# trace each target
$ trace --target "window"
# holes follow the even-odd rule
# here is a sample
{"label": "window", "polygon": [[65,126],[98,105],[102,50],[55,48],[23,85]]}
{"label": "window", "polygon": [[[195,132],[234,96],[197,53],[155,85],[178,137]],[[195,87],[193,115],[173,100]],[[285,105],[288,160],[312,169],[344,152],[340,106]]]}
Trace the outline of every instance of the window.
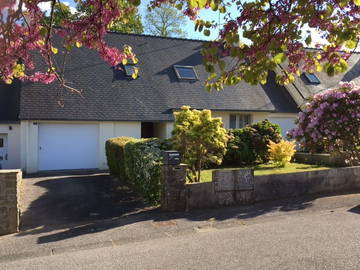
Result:
{"label": "window", "polygon": [[314,84],[320,84],[320,81],[316,75],[312,73],[304,73],[304,77],[305,76],[309,83]]}
{"label": "window", "polygon": [[245,127],[247,125],[251,124],[251,115],[249,114],[231,114],[230,117],[230,129],[241,128]]}
{"label": "window", "polygon": [[2,138],[0,138],[0,148],[3,148],[4,146],[4,139]]}
{"label": "window", "polygon": [[174,65],[174,69],[176,74],[178,78],[178,79],[183,80],[197,80],[197,75],[194,69],[194,67],[190,66],[182,66]]}
{"label": "window", "polygon": [[127,77],[132,77],[132,74],[133,76],[135,66],[134,65],[126,64],[128,65],[124,65],[124,67],[125,73]]}

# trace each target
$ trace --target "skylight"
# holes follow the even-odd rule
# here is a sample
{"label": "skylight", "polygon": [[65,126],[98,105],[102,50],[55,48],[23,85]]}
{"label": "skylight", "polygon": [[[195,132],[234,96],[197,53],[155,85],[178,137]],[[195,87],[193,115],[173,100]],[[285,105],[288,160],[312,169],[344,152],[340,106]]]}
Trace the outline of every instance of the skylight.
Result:
{"label": "skylight", "polygon": [[311,73],[304,73],[304,75],[308,81],[309,83],[314,84],[319,84],[321,83],[319,79],[315,74]]}
{"label": "skylight", "polygon": [[183,80],[197,80],[197,75],[195,71],[193,66],[184,66],[174,65],[174,69],[176,74],[178,78],[178,79]]}
{"label": "skylight", "polygon": [[128,65],[124,65],[125,76],[126,75],[128,77],[132,77],[133,73],[134,75],[135,70],[135,66],[131,64],[126,64]]}

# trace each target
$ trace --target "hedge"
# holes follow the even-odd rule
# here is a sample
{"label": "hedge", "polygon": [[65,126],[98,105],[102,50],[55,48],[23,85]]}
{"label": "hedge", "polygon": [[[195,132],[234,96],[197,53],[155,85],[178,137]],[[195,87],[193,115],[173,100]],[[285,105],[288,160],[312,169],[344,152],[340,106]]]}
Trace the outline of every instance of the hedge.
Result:
{"label": "hedge", "polygon": [[277,143],[281,140],[281,130],[279,125],[272,123],[266,119],[262,121],[245,127],[240,129],[229,130],[229,134],[231,138],[228,144],[226,155],[225,155],[223,165],[235,166],[250,165],[256,163],[264,163],[268,161],[269,156],[268,149],[268,145],[270,141]]}
{"label": "hedge", "polygon": [[126,173],[125,170],[125,163],[124,148],[127,142],[128,142],[136,139],[129,137],[115,137],[117,138],[112,138],[106,141],[105,147],[106,149],[106,154],[108,166],[110,171],[111,175],[118,177],[121,181],[126,181],[127,179]]}
{"label": "hedge", "polygon": [[131,186],[138,192],[148,201],[155,204],[160,202],[160,197],[161,187],[160,182],[162,164],[162,151],[164,147],[160,139],[154,138],[148,139],[141,139],[128,141],[125,146],[125,168],[127,177]]}

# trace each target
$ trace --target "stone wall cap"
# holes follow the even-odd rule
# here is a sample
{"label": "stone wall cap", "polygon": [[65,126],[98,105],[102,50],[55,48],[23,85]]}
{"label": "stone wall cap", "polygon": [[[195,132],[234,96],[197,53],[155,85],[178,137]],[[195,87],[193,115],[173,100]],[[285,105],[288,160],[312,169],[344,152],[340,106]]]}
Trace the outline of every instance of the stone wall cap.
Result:
{"label": "stone wall cap", "polygon": [[0,174],[3,173],[17,173],[22,172],[21,169],[3,169],[5,170],[0,170]]}

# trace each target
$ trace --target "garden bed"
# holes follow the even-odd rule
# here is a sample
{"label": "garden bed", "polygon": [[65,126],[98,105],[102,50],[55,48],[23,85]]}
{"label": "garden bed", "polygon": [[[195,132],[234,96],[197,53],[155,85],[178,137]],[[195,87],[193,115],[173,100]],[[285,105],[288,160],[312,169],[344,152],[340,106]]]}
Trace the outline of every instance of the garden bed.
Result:
{"label": "garden bed", "polygon": [[324,166],[320,165],[315,165],[299,163],[289,163],[286,167],[282,168],[277,168],[272,164],[263,164],[253,167],[222,167],[204,170],[201,173],[201,182],[212,182],[212,172],[215,170],[230,170],[248,168],[254,168],[254,175],[257,176],[276,174],[281,174],[301,172],[310,171],[324,170],[331,169],[331,167]]}

